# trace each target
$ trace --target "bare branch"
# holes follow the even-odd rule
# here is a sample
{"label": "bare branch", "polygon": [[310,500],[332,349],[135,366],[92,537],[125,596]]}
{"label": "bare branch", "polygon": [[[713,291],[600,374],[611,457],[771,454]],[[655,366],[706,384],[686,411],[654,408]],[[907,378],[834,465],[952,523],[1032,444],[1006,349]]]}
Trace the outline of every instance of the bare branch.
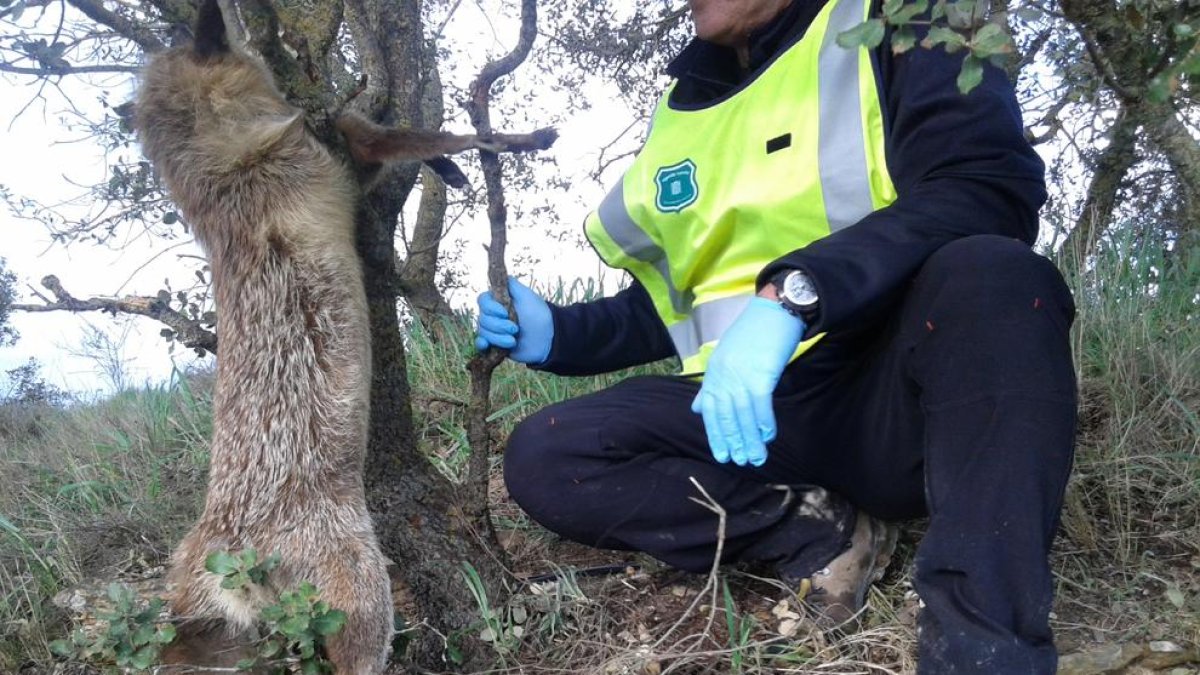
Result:
{"label": "bare branch", "polygon": [[41,285],[54,295],[55,300],[51,301],[40,294],[45,304],[13,304],[10,309],[28,312],[68,311],[72,312],[103,311],[113,314],[121,313],[145,316],[159,321],[175,331],[177,340],[202,355],[206,352],[217,353],[217,335],[204,328],[201,321],[189,317],[171,308],[164,297],[128,296],[117,298],[96,297],[85,299],[76,298],[64,289],[56,276],[50,275],[42,278]]}
{"label": "bare branch", "polygon": [[0,72],[4,72],[41,77],[50,77],[94,73],[126,73],[137,74],[138,67],[113,64],[109,65],[77,66],[68,65],[42,68],[35,68],[15,66],[0,62]]}
{"label": "bare branch", "polygon": [[[490,528],[492,523],[488,517],[487,493],[491,444],[487,421],[490,405],[490,388],[492,371],[505,357],[505,353],[496,348],[472,358],[468,365],[471,376],[471,403],[468,418],[468,436],[472,451],[466,484],[467,494],[466,504],[478,522]],[[537,0],[522,0],[520,33],[517,45],[506,55],[485,65],[471,86],[468,112],[478,134],[485,136],[493,133],[490,118],[490,89],[497,79],[510,73],[526,59],[536,35]],[[505,260],[507,213],[503,189],[502,170],[499,157],[495,152],[480,151],[480,161],[486,184],[491,243],[488,249],[488,277],[491,291],[503,305],[509,308],[510,316],[515,316],[508,293]]]}
{"label": "bare branch", "polygon": [[101,3],[94,0],[67,0],[68,3],[96,22],[111,28],[125,38],[139,45],[147,52],[154,52],[163,50],[165,46],[146,25],[139,25],[103,7]]}

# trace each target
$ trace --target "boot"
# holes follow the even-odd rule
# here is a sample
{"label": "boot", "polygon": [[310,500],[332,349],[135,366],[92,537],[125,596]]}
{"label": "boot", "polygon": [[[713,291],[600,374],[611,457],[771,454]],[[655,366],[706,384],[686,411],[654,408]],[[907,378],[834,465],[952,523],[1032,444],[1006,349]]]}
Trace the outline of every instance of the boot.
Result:
{"label": "boot", "polygon": [[848,624],[863,609],[870,584],[882,578],[896,547],[898,528],[859,511],[854,530],[847,548],[801,586],[804,603],[814,614],[818,624],[829,629]]}

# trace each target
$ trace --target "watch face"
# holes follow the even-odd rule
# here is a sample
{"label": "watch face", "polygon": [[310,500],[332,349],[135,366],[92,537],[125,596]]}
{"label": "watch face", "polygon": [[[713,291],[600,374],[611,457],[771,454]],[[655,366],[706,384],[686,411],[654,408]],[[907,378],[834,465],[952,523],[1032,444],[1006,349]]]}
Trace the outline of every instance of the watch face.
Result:
{"label": "watch face", "polygon": [[801,307],[808,307],[816,304],[818,298],[815,287],[807,275],[799,271],[795,271],[785,276],[782,294],[789,302]]}

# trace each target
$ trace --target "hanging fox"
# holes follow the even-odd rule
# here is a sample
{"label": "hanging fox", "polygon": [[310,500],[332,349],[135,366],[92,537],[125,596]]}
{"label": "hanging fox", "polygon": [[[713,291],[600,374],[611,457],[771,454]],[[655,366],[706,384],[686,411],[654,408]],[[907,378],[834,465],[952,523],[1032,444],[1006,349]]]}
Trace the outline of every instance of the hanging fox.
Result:
{"label": "hanging fox", "polygon": [[[341,675],[372,675],[384,670],[394,627],[387,561],[375,537],[365,501],[362,471],[367,443],[371,362],[367,307],[354,233],[356,178],[306,129],[302,113],[288,104],[262,63],[231,43],[217,0],[202,0],[192,42],[154,55],[144,69],[133,115],[143,149],[209,257],[218,316],[218,355],[209,482],[202,516],[174,551],[169,574],[172,613],[181,619],[177,642],[164,652],[165,663],[204,669],[232,667],[255,638],[260,609],[276,600],[272,591],[311,582],[330,606],[346,613],[344,628],[326,642],[326,656]],[[357,162],[426,160],[453,183],[462,181],[455,165],[441,156],[477,147],[492,151],[542,149],[554,140],[552,132],[489,138],[383,127],[350,112],[337,121]],[[205,560],[214,552],[247,550],[281,557],[265,588],[223,590],[221,578],[205,569]]]}

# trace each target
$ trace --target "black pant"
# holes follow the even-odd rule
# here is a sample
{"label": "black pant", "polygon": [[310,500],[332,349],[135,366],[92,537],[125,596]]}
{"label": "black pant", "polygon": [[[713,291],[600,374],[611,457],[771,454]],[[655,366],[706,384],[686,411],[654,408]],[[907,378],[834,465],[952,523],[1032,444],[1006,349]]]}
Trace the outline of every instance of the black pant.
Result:
{"label": "black pant", "polygon": [[[1048,621],[1053,585],[1047,560],[1072,460],[1077,397],[1068,334],[1074,311],[1071,295],[1053,265],[1019,242],[995,236],[975,236],[950,243],[929,258],[886,322],[827,338],[788,368],[774,397],[779,433],[762,468],[717,464],[710,456],[702,420],[688,408],[699,387],[694,380],[666,377],[636,377],[604,391],[553,405],[519,424],[506,450],[505,475],[511,496],[538,522],[567,538],[595,546],[643,551],[682,569],[704,571],[711,565],[717,540],[717,516],[688,498],[698,496],[688,477],[697,479],[727,512],[724,560],[772,562],[784,578],[808,577],[846,547],[857,507],[885,520],[930,516],[929,528],[916,554],[915,586],[926,606],[921,615],[920,660],[922,673],[1054,673],[1057,660]],[[817,485],[845,498],[823,499],[823,491]]]}

